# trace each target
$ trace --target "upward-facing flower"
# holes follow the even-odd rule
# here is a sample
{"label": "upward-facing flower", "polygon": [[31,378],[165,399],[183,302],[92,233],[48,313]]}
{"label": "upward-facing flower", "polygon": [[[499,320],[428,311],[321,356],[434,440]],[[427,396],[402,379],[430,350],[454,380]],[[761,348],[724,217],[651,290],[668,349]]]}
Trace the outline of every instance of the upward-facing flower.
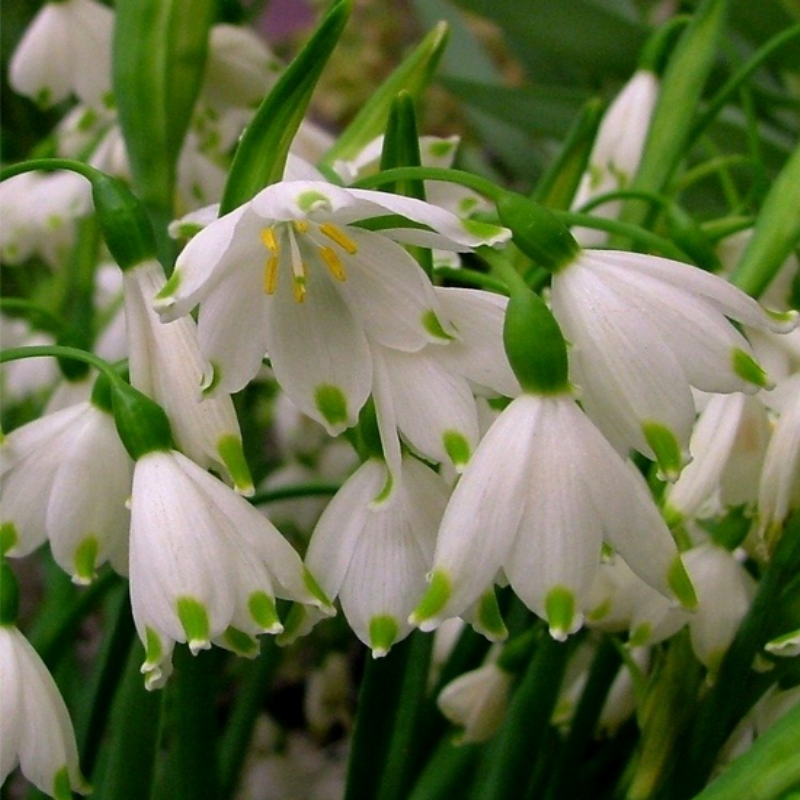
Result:
{"label": "upward-facing flower", "polygon": [[110,90],[113,13],[108,7],[92,0],[60,0],[56,2],[47,2],[41,9],[25,33],[12,58],[9,70],[9,82],[16,91],[29,97],[45,107],[58,103],[73,93],[89,105],[100,105]]}
{"label": "upward-facing flower", "polygon": [[[209,225],[192,239],[179,258],[173,276],[155,300],[163,321],[175,320],[200,303],[199,332],[201,352],[210,365],[203,384],[206,390],[238,391],[256,374],[267,351],[277,379],[298,407],[335,434],[354,424],[372,388],[372,359],[368,341],[406,352],[418,351],[430,342],[448,342],[452,336],[432,286],[421,269],[397,241],[461,250],[506,239],[506,230],[468,222],[423,201],[372,191],[340,188],[320,181],[285,181],[265,188],[253,200]],[[414,228],[397,228],[372,231],[354,224],[394,213],[418,225]]]}
{"label": "upward-facing flower", "polygon": [[53,679],[38,654],[14,624],[0,624],[0,742],[0,785],[18,764],[24,776],[39,789],[58,800],[71,800],[73,792],[88,794],[90,789],[80,772],[75,736],[67,708]]}

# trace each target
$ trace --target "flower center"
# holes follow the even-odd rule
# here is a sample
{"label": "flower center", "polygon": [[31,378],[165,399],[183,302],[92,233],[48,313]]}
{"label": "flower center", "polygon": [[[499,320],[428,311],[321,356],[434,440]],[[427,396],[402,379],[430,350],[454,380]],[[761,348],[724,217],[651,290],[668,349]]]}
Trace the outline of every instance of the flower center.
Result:
{"label": "flower center", "polygon": [[[314,224],[306,220],[297,220],[261,229],[260,238],[268,254],[264,269],[263,287],[266,294],[271,295],[277,291],[280,263],[287,261],[291,271],[294,302],[301,303],[306,299],[308,267],[302,253],[309,254],[325,267],[336,281],[345,281],[347,276],[343,257],[355,255],[358,251],[358,246],[343,229],[331,223]],[[322,237],[328,239],[335,247],[323,243]]]}

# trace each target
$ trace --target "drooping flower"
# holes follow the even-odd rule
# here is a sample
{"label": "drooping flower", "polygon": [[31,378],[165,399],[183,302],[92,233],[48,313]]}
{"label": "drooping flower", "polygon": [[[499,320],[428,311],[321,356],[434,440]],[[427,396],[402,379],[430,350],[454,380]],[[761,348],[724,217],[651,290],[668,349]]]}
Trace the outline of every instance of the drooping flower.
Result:
{"label": "drooping flower", "polygon": [[74,94],[89,105],[101,105],[111,90],[111,51],[114,14],[108,7],[93,0],[59,0],[45,3],[26,31],[11,60],[9,71],[9,83],[16,91],[31,98],[44,108],[53,105]]}
{"label": "drooping flower", "polygon": [[131,501],[130,572],[131,601],[137,630],[146,650],[146,660],[142,668],[148,689],[162,685],[171,670],[171,655],[175,642],[187,642],[193,653],[210,647],[212,641],[247,656],[257,652],[254,636],[263,633],[279,634],[283,628],[276,611],[275,598],[283,598],[310,605],[324,614],[333,612],[294,550],[267,519],[232,490],[177,451],[153,450],[142,455],[136,462]]}
{"label": "drooping flower", "polygon": [[154,260],[144,262],[124,272],[125,300],[131,381],[134,386],[163,406],[170,420],[176,443],[192,460],[206,468],[212,468],[229,475],[240,493],[250,494],[254,489],[242,452],[241,436],[231,398],[223,394],[210,398],[202,398],[198,390],[202,374],[202,362],[198,346],[196,325],[190,317],[184,317],[171,326],[162,326],[152,307],[153,298],[166,281],[160,263]]}
{"label": "drooping flower", "polygon": [[756,392],[770,381],[754,358],[750,345],[727,318],[757,328],[783,332],[793,329],[797,314],[771,315],[737,288],[718,277],[688,265],[655,256],[617,251],[581,250],[554,273],[552,287],[552,310],[571,345],[571,368],[574,382],[582,389],[582,405],[606,436],[623,452],[632,447],[658,463],[665,477],[676,479],[685,461],[695,412],[690,386],[708,392]]}
{"label": "drooping flower", "polygon": [[313,533],[306,557],[306,565],[315,574],[324,592],[331,598],[339,597],[345,615],[353,631],[372,651],[374,657],[384,656],[392,645],[406,637],[413,628],[406,620],[425,587],[425,576],[431,562],[437,529],[447,500],[448,490],[443,480],[432,470],[411,457],[405,457],[400,477],[394,479],[381,459],[370,459],[355,472],[329,504]]}
{"label": "drooping flower", "polygon": [[0,493],[3,499],[0,532],[3,553],[13,557],[28,555],[48,538],[56,562],[79,584],[89,583],[95,575],[95,569],[108,560],[119,573],[126,574],[129,515],[125,505],[131,489],[132,463],[119,439],[109,409],[98,402],[84,401],[33,421],[11,432],[3,445],[3,464],[0,476]]}
{"label": "drooping flower", "polygon": [[643,482],[590,422],[568,393],[539,395],[525,393],[509,405],[486,434],[455,489],[444,516],[438,538],[430,588],[411,618],[424,630],[434,629],[446,617],[460,615],[493,584],[501,568],[518,597],[533,611],[549,621],[551,634],[561,640],[581,626],[592,583],[599,566],[603,541],[607,541],[641,578],[665,595],[692,606],[695,601],[677,549]]}
{"label": "drooping flower", "polygon": [[770,431],[766,408],[759,397],[740,393],[713,396],[700,414],[689,442],[693,460],[683,471],[675,484],[668,486],[665,495],[666,517],[671,520],[713,515],[735,506],[755,504],[759,478]]}
{"label": "drooping flower", "polygon": [[22,633],[12,624],[0,624],[0,730],[2,744],[0,762],[0,785],[18,764],[24,776],[40,790],[59,800],[71,800],[73,792],[87,794],[91,791],[80,771],[75,735],[66,705],[54,681],[40,657]]}
{"label": "drooping flower", "polygon": [[[175,320],[200,303],[199,336],[201,351],[209,365],[203,386],[207,390],[237,391],[258,372],[264,353],[268,353],[277,379],[298,407],[336,434],[353,425],[372,388],[372,358],[368,341],[406,352],[418,351],[430,342],[447,342],[451,337],[438,300],[422,269],[397,242],[461,250],[506,239],[506,230],[466,221],[423,201],[373,191],[344,189],[319,181],[287,181],[267,187],[250,202],[219,219],[197,234],[180,255],[173,276],[155,300],[163,321]],[[396,228],[372,231],[355,224],[393,213],[427,228]]]}

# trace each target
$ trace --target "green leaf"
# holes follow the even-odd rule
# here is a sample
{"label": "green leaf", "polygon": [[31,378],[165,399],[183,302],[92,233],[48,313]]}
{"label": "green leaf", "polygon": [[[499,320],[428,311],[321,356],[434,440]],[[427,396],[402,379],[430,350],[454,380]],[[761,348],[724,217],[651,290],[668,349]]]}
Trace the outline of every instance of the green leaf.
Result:
{"label": "green leaf", "polygon": [[202,82],[208,45],[208,34],[215,8],[214,0],[120,0],[116,3],[113,68],[113,85],[135,190],[151,211],[156,210],[168,221],[172,210],[178,157]]}
{"label": "green leaf", "polygon": [[350,159],[356,156],[366,145],[384,132],[392,105],[400,92],[405,91],[415,100],[419,99],[425,87],[429,84],[447,43],[448,29],[447,24],[441,23],[433,28],[423,40],[405,59],[373,95],[323,158],[322,162],[329,165],[338,159]]}
{"label": "green leaf", "polygon": [[569,130],[589,95],[584,89],[555,86],[541,86],[511,87],[480,83],[454,78],[444,78],[441,83],[465,103],[531,135],[543,134],[562,139]]}
{"label": "green leaf", "polygon": [[237,149],[221,202],[220,216],[252,199],[260,190],[282,179],[289,149],[306,112],[312,93],[323,70],[340,37],[350,13],[351,0],[336,0],[308,42],[286,70],[262,103],[244,134]]}

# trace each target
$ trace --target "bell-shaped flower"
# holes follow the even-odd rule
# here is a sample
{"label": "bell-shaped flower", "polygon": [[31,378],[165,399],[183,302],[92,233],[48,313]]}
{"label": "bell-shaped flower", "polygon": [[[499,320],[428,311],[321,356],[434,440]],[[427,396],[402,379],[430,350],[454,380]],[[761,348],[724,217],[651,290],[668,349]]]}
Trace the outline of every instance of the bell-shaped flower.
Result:
{"label": "bell-shaped flower", "polygon": [[562,640],[580,627],[605,540],[639,576],[658,591],[692,606],[695,598],[676,547],[639,474],[619,456],[566,391],[552,394],[523,394],[512,402],[500,415],[481,442],[454,491],[441,524],[429,589],[411,619],[424,630],[434,629],[444,618],[460,615],[492,586],[501,568],[514,591],[530,609],[548,620],[552,636]]}
{"label": "bell-shaped flower", "polygon": [[[410,198],[373,191],[341,188],[321,181],[286,181],[269,186],[246,204],[213,222],[196,235],[179,256],[174,274],[155,300],[163,321],[175,320],[200,303],[199,338],[202,355],[209,365],[204,382],[205,391],[238,391],[255,375],[268,352],[277,380],[297,406],[336,434],[353,425],[373,386],[371,341],[396,350],[416,352],[430,342],[447,342],[452,337],[435,292],[423,271],[398,242],[463,251],[482,244],[492,244],[507,239],[507,230],[460,219],[433,205]],[[370,219],[395,214],[418,226],[367,230]]]}
{"label": "bell-shaped flower", "polygon": [[459,744],[463,744],[488,741],[498,731],[504,720],[511,694],[514,675],[503,668],[494,654],[479,668],[465,672],[446,685],[437,697],[437,705],[444,716],[462,730],[457,740]]}
{"label": "bell-shaped flower", "polygon": [[231,489],[177,451],[154,450],[143,455],[136,461],[131,499],[130,588],[135,625],[146,650],[146,660],[142,668],[148,689],[162,685],[171,670],[171,654],[175,642],[187,642],[193,653],[210,647],[212,641],[244,655],[254,655],[258,650],[254,637],[262,633],[280,634],[283,628],[276,611],[276,597],[311,605],[325,615],[333,611],[295,551],[267,519]]}
{"label": "bell-shaped flower", "polygon": [[521,391],[503,350],[502,329],[507,297],[470,289],[437,288],[436,292],[442,308],[454,331],[453,339],[447,344],[432,344],[410,353],[373,344],[373,391],[384,451],[390,467],[395,473],[399,468],[400,451],[395,429],[413,451],[432,461],[452,464],[458,472],[466,466],[480,439],[479,418],[473,392],[516,396]]}
{"label": "bell-shaped flower", "polygon": [[693,460],[682,472],[676,483],[667,487],[664,504],[666,518],[672,522],[688,518],[709,517],[735,506],[755,504],[759,478],[770,433],[767,411],[759,396],[733,393],[713,396],[700,414],[691,437],[690,444]]}
{"label": "bell-shaped flower", "polygon": [[95,568],[109,560],[117,572],[126,573],[129,517],[125,504],[130,494],[133,464],[118,437],[112,417],[107,408],[90,401],[85,401],[37,419],[11,432],[3,445],[3,464],[0,479],[2,510],[0,517],[0,548],[8,556],[25,556],[49,539],[55,561],[79,584],[89,583],[95,575]]}
{"label": "bell-shaped flower", "polygon": [[152,307],[153,298],[166,281],[162,269],[157,261],[146,261],[124,272],[125,302],[131,383],[138,389],[158,402],[165,410],[170,420],[175,441],[179,448],[200,465],[229,475],[240,494],[250,494],[253,490],[252,482],[242,451],[241,436],[231,398],[223,394],[212,398],[202,398],[199,389],[203,367],[198,345],[196,325],[191,317],[186,317],[169,326],[162,325]]}
{"label": "bell-shaped flower", "polygon": [[698,606],[696,613],[691,615],[688,622],[692,647],[698,659],[714,674],[730,644],[743,618],[749,609],[756,590],[756,583],[732,553],[710,542],[691,549],[683,554],[684,562],[697,592]]}
{"label": "bell-shaped flower", "polygon": [[685,461],[696,410],[690,386],[708,392],[728,393],[738,391],[753,393],[771,384],[755,359],[749,344],[727,318],[755,328],[785,332],[795,327],[797,314],[769,314],[751,298],[721,278],[688,265],[655,256],[618,251],[583,250],[554,272],[551,297],[553,312],[572,347],[570,354],[573,380],[582,390],[581,400],[589,416],[622,452],[632,447],[658,463],[665,478],[676,479]]}
{"label": "bell-shaped flower", "polygon": [[772,394],[779,395],[771,401],[781,412],[775,427],[766,453],[758,491],[758,533],[772,545],[779,535],[783,523],[792,511],[800,506],[800,374],[794,374],[781,382]]}
{"label": "bell-shaped flower", "polygon": [[[578,209],[592,199],[608,192],[626,188],[630,183],[638,168],[660,87],[660,80],[654,72],[646,69],[638,69],[632,76],[607,109],[597,134],[587,168],[578,187],[573,203],[573,208]],[[601,245],[607,235],[599,230],[580,228],[572,232],[583,246]],[[603,204],[592,210],[593,215],[614,220],[618,215],[622,204],[618,199]]]}
{"label": "bell-shaped flower", "polygon": [[0,785],[18,764],[25,777],[41,791],[59,800],[71,800],[73,792],[87,794],[91,791],[80,771],[75,735],[67,708],[57,686],[40,657],[22,633],[12,624],[0,624],[0,742]]}
{"label": "bell-shaped flower", "polygon": [[430,566],[437,530],[448,496],[448,487],[435,472],[411,457],[405,457],[400,476],[393,478],[384,461],[369,458],[351,477],[328,505],[313,533],[306,557],[307,566],[317,578],[322,589],[330,598],[339,597],[344,614],[357,637],[371,648],[374,657],[384,656],[392,645],[406,637],[413,628],[407,620],[426,584],[425,576]]}
{"label": "bell-shaped flower", "polygon": [[43,107],[49,107],[75,93],[85,104],[98,106],[106,100],[111,88],[111,52],[114,16],[108,7],[94,0],[59,0],[45,3],[29,26],[12,57],[9,69],[9,83],[16,91],[31,98]]}

